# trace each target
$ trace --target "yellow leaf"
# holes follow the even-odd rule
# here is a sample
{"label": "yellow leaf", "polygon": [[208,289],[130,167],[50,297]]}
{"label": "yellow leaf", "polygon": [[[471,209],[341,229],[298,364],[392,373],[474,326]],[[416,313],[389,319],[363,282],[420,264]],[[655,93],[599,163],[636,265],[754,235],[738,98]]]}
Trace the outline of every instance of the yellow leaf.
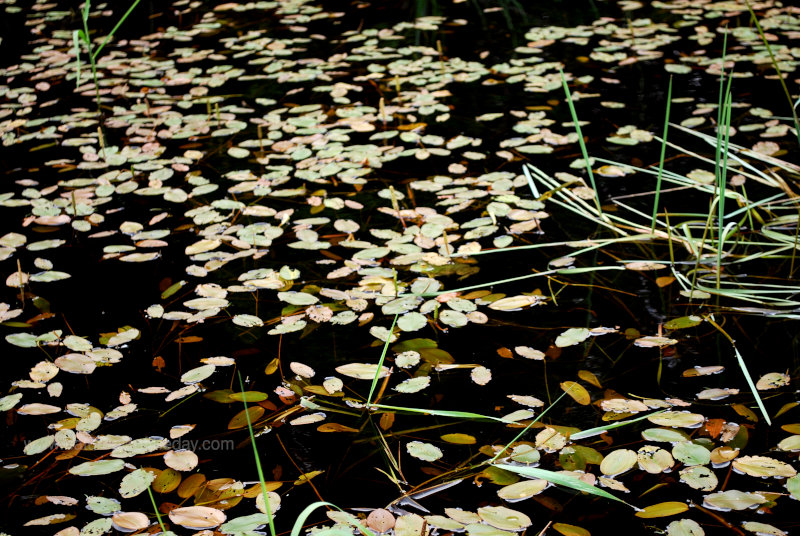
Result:
{"label": "yellow leaf", "polygon": [[167,468],[159,473],[153,481],[151,485],[152,489],[158,493],[169,493],[178,488],[182,478],[181,474],[177,471],[171,468]]}
{"label": "yellow leaf", "polygon": [[309,481],[313,478],[324,472],[320,470],[315,470],[310,472],[302,474],[294,483],[294,485],[300,485],[305,483]]}
{"label": "yellow leaf", "polygon": [[216,527],[226,520],[225,514],[221,511],[214,508],[202,506],[193,506],[189,507],[181,507],[171,510],[168,515],[172,522],[183,527],[193,529],[208,529]]}
{"label": "yellow leaf", "polygon": [[784,404],[779,411],[775,414],[775,418],[800,405],[800,403],[796,402],[791,402]]}
{"label": "yellow leaf", "polygon": [[274,373],[278,370],[279,366],[279,358],[275,358],[266,366],[265,371],[265,375],[270,375]]}
{"label": "yellow leaf", "polygon": [[317,430],[320,432],[346,432],[355,433],[360,431],[354,428],[337,423],[325,423],[318,426]]}
{"label": "yellow leaf", "polygon": [[588,405],[591,403],[591,399],[590,395],[586,389],[578,383],[571,381],[565,381],[560,384],[561,388],[566,392],[578,403],[582,405]]}
{"label": "yellow leaf", "polygon": [[265,409],[260,406],[251,406],[246,410],[242,410],[233,417],[228,424],[228,430],[243,428],[247,426],[248,424],[247,414],[245,412],[249,413],[249,419],[251,423],[255,422],[265,413]]}
{"label": "yellow leaf", "polygon": [[796,434],[800,434],[800,423],[791,423],[793,424],[788,424],[781,426],[781,429],[789,433]]}
{"label": "yellow leaf", "polygon": [[590,532],[587,530],[581,527],[564,523],[556,523],[552,525],[553,529],[565,536],[590,536]]}
{"label": "yellow leaf", "polygon": [[441,439],[449,443],[467,445],[476,443],[476,438],[470,435],[461,433],[453,433],[449,434],[441,435]]}
{"label": "yellow leaf", "polygon": [[580,370],[578,373],[579,378],[599,388],[603,388],[599,380],[596,375],[589,371],[585,370]]}
{"label": "yellow leaf", "polygon": [[177,492],[178,496],[185,499],[194,495],[206,482],[206,477],[201,473],[193,473],[181,482]]}
{"label": "yellow leaf", "polygon": [[[254,498],[262,494],[262,487],[260,483],[257,484],[245,489],[241,496],[247,498]],[[264,491],[269,492],[275,491],[281,487],[282,482],[274,481],[266,481],[264,487]]]}
{"label": "yellow leaf", "polygon": [[673,501],[668,502],[664,502],[648,506],[643,510],[636,513],[635,516],[642,518],[650,518],[665,517],[679,514],[687,511],[689,507],[686,503]]}
{"label": "yellow leaf", "polygon": [[735,403],[730,405],[736,412],[736,413],[750,421],[755,422],[759,421],[757,415],[751,410],[744,405],[739,403]]}

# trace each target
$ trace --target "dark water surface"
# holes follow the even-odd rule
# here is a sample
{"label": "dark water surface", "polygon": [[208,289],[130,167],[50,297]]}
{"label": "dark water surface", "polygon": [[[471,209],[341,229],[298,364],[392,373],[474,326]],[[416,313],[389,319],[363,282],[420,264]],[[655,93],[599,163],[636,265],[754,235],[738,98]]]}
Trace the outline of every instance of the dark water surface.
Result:
{"label": "dark water surface", "polygon": [[[493,66],[529,57],[519,49],[541,47],[541,62],[559,62],[568,76],[591,156],[639,167],[656,166],[661,148],[655,141],[628,148],[604,140],[624,124],[661,135],[669,74],[663,67],[691,56],[721,57],[721,38],[700,49],[688,38],[703,23],[715,32],[723,17],[731,28],[748,27],[747,11],[700,2],[623,11],[626,2],[324,2],[295,20],[310,3],[272,3],[213,12],[214,3],[142,1],[104,52],[131,59],[134,69],[117,68],[131,87],[120,95],[104,95],[105,146],[142,147],[146,142],[165,149],[153,167],[132,160],[104,167],[76,167],[85,159],[80,146],[101,152],[93,118],[93,91],[75,92],[69,63],[49,77],[28,111],[19,103],[19,88],[34,87],[43,51],[36,46],[71,54],[71,31],[81,25],[76,5],[0,2],[0,89],[3,141],[1,233],[20,233],[28,240],[64,239],[63,246],[34,252],[14,245],[0,263],[7,281],[1,301],[24,311],[2,326],[3,395],[23,393],[20,405],[5,412],[0,485],[8,497],[0,530],[68,535],[103,517],[86,509],[86,496],[120,499],[122,511],[141,511],[156,522],[147,493],[123,500],[118,490],[123,475],[138,467],[166,468],[162,450],[126,459],[127,468],[104,476],[73,476],[68,469],[107,454],[89,449],[63,457],[65,449],[50,449],[24,456],[26,442],[53,433],[68,403],[86,403],[106,414],[130,394],[138,408],[121,419],[104,421],[91,435],[130,435],[132,438],[166,437],[172,426],[194,424],[197,427],[173,446],[193,449],[201,462],[193,471],[251,486],[257,480],[247,429],[229,426],[242,401],[212,401],[208,395],[227,389],[239,392],[238,372],[247,389],[268,394],[257,443],[267,481],[280,481],[279,532],[289,531],[298,513],[320,497],[343,508],[377,509],[393,503],[396,514],[443,514],[444,509],[506,505],[533,519],[527,534],[539,534],[550,522],[582,526],[593,534],[664,532],[671,521],[693,519],[712,535],[738,531],[749,520],[796,530],[793,501],[784,478],[766,480],[734,472],[729,465],[714,470],[720,485],[714,489],[766,493],[759,509],[714,513],[708,508],[653,519],[636,518],[627,506],[555,486],[523,502],[507,504],[496,495],[513,475],[462,469],[487,459],[492,446],[506,445],[522,429],[495,422],[399,412],[391,426],[356,405],[368,397],[369,381],[348,379],[334,368],[351,363],[377,363],[384,343],[369,331],[374,325],[389,329],[393,316],[371,301],[366,310],[375,316],[342,326],[309,320],[305,329],[283,335],[269,335],[281,319],[306,309],[281,301],[276,287],[238,292],[248,270],[298,268],[302,274],[281,289],[318,295],[321,287],[349,292],[395,266],[400,285],[429,274],[451,290],[548,270],[548,263],[576,248],[561,246],[451,259],[443,268],[391,264],[397,252],[362,262],[360,274],[330,279],[357,250],[338,245],[350,233],[358,240],[382,242],[368,231],[383,228],[402,233],[406,223],[387,213],[392,207],[388,187],[404,196],[398,208],[433,207],[457,223],[448,233],[464,234],[463,223],[490,215],[489,202],[517,204],[480,185],[489,192],[463,211],[448,213],[434,193],[413,189],[413,183],[438,176],[475,177],[498,171],[519,177],[526,161],[549,174],[570,173],[588,181],[585,170],[569,167],[581,154],[577,142],[553,144],[551,154],[513,153],[511,161],[494,153],[509,149],[502,141],[536,132],[514,132],[523,116],[541,111],[556,135],[574,132],[561,87],[540,92],[527,91]],[[470,297],[489,318],[463,327],[449,326],[429,311],[425,328],[400,333],[398,341],[432,339],[455,363],[468,366],[438,371],[433,363],[395,370],[381,404],[502,416],[522,408],[506,395],[532,395],[548,405],[562,394],[561,383],[595,374],[602,388],[581,381],[591,394],[591,406],[564,397],[540,424],[588,430],[613,418],[599,402],[620,397],[670,405],[706,417],[699,428],[681,430],[710,450],[727,443],[706,426],[720,419],[741,429],[727,444],[742,448],[742,456],[769,456],[797,468],[797,453],[774,450],[792,426],[796,393],[791,385],[761,393],[774,425],[767,426],[739,369],[730,342],[708,322],[681,330],[665,330],[664,323],[688,315],[711,317],[733,337],[755,380],[770,372],[797,378],[799,352],[790,254],[727,267],[726,277],[765,276],[787,294],[784,307],[714,297],[703,303],[680,295],[678,284],[656,280],[670,271],[589,270],[485,287],[508,296],[542,294],[546,304],[504,312]],[[302,166],[262,139],[265,150],[243,143],[267,135],[269,111],[320,103],[329,131],[340,109],[371,107],[364,122],[377,128],[344,128],[349,144],[436,148],[436,140],[370,139],[377,131],[415,129],[447,140],[459,135],[480,138],[485,160],[453,151],[421,159],[410,155],[374,165],[366,156],[364,185],[343,180],[313,182],[295,174]],[[408,100],[426,97],[427,85],[381,71],[391,59],[352,60],[352,55],[374,53],[356,48],[416,16],[441,15],[427,20],[435,29],[394,29],[399,43],[422,48],[402,59],[431,58],[426,77],[438,69],[459,72],[455,59],[487,66],[476,82],[428,83],[443,106],[435,114],[398,110],[390,123],[381,122],[380,108],[395,106],[398,82]],[[140,188],[158,188],[157,169],[176,170],[163,184],[191,193],[198,175],[221,187],[172,202],[161,195],[117,194],[96,207],[91,231],[27,218],[41,215],[29,199],[68,200],[48,215],[73,214],[76,188],[59,181],[93,178],[91,199],[109,170],[132,171]],[[84,351],[54,345],[23,348],[8,336],[58,331],[85,337],[95,348],[106,346],[110,334],[131,326],[141,332],[135,340],[116,346],[124,356],[86,376],[62,370],[52,381],[63,384],[63,393],[50,397],[45,388],[17,385],[37,363]],[[619,236],[549,201],[539,208],[524,204],[534,198],[525,181],[510,186],[522,209],[547,211],[539,227],[515,234],[506,230],[515,222],[503,219],[496,234],[478,238],[483,250],[495,247],[492,239],[507,233],[515,246]],[[731,140],[748,148],[762,138],[745,127],[755,121],[750,106],[769,108],[784,125],[790,112],[768,63],[738,63],[754,77],[735,80],[731,124],[742,130]],[[674,45],[652,46],[664,55],[632,63],[605,62],[590,54],[612,37],[592,33],[613,18],[622,29],[662,23],[683,40]],[[189,266],[205,266],[185,251],[205,236],[235,236],[235,225],[268,222],[284,232],[256,254],[227,261],[203,276]],[[701,505],[711,490],[697,491],[680,481],[681,463],[655,475],[635,467],[617,478],[630,492],[608,491],[639,507],[668,501]],[[264,66],[230,45],[248,43],[247,36],[304,49],[285,54],[292,61],[277,71],[289,76],[341,54],[340,65],[308,79],[253,78]],[[701,103],[717,104],[719,79],[698,66],[688,74],[675,74],[672,96],[693,101],[672,103],[674,123],[700,114]],[[654,177],[642,173],[598,179],[599,198],[607,211],[619,200],[649,215],[653,197],[630,197],[654,189]],[[623,260],[670,260],[665,241],[622,244],[583,254],[575,265],[582,267],[617,267]],[[636,450],[651,442],[640,433],[657,425],[644,421],[579,443],[606,455],[619,448]],[[247,170],[264,181],[277,163],[291,179],[270,191],[225,193],[233,170]],[[301,410],[296,397],[280,399],[275,388],[286,388],[323,405],[327,420],[358,432],[318,432],[319,424],[292,425],[291,420],[318,410]],[[185,302],[226,288],[228,302],[207,319],[163,318],[147,308],[196,313]],[[212,132],[221,122],[246,124],[217,137],[206,131],[180,139],[165,118],[177,112],[205,117]],[[199,360],[222,355],[235,361],[201,380],[197,394],[165,402],[166,393],[192,384],[180,376],[203,363]],[[662,197],[661,210],[705,214],[710,197],[685,189]],[[72,277],[25,287],[24,303],[13,281],[18,269],[33,275],[49,262]],[[582,27],[589,45],[576,35],[557,37],[552,45],[528,44],[531,27]],[[614,328],[617,331],[559,349],[554,340],[569,328]],[[456,487],[417,500],[428,513],[397,502],[407,492],[462,477]],[[169,229],[163,243],[148,247],[120,227],[139,222],[142,230]],[[221,208],[219,200],[293,211],[284,219]],[[163,85],[188,69],[197,78],[242,68],[242,73],[218,82]],[[431,464],[408,455],[411,440],[437,444],[445,457]],[[669,169],[682,175],[702,166],[692,156],[670,149]],[[226,511],[228,519],[256,513],[251,496],[230,504],[205,502]],[[160,252],[149,262],[123,262],[110,246],[133,244],[137,253]],[[713,159],[713,148],[676,129],[669,139]],[[306,226],[333,244],[323,249],[294,249]],[[197,498],[171,492],[155,495],[162,514]],[[429,375],[432,384],[409,395],[392,390],[402,379]],[[722,401],[696,398],[703,388],[739,388],[740,393]],[[786,10],[786,29],[771,28],[782,45],[793,40],[797,14]],[[797,142],[791,133],[776,139],[786,162],[796,162]],[[59,414],[18,414],[19,406],[41,402],[58,406]],[[540,468],[559,471],[566,462],[541,445]],[[316,210],[307,198],[313,196],[352,201],[354,205]],[[322,380],[335,374],[345,381],[336,398],[320,394]],[[218,202],[220,228],[189,213]],[[722,375],[687,378],[682,375],[694,366],[726,366]],[[660,348],[643,348],[633,341],[662,334],[678,339]],[[340,83],[349,84],[348,103],[314,88]],[[90,26],[109,30],[122,11],[93,15]],[[490,368],[493,380],[479,387],[467,377],[476,366]],[[677,272],[687,273],[696,257],[675,246]],[[730,42],[729,55],[760,49],[757,40]],[[265,327],[244,328],[230,319],[245,314],[259,316]],[[762,184],[747,182],[751,200],[779,192]],[[23,135],[56,126],[56,144]],[[546,353],[544,360],[525,359],[513,350],[523,345]],[[441,439],[447,433],[471,434],[475,444],[459,445]],[[75,517],[36,527],[26,522],[59,513]],[[302,378],[289,368],[292,361],[311,366],[314,378]],[[312,125],[272,130],[288,141]],[[320,302],[338,312],[349,310],[343,299],[324,297]],[[331,223],[352,218],[358,231],[339,231]],[[390,457],[401,460],[398,486],[385,475],[394,471]],[[45,497],[74,496],[77,504],[57,505]],[[252,152],[245,160],[227,153],[241,144]],[[33,9],[64,14],[38,22]],[[296,196],[275,195],[275,190],[306,187]],[[322,470],[310,484],[298,481],[301,475]],[[165,394],[144,394],[142,388],[165,386]],[[773,167],[793,188],[797,177]],[[494,121],[476,121],[477,115],[503,113]],[[191,48],[206,57],[183,63]],[[330,221],[299,224],[295,221],[323,216]],[[84,109],[87,123],[66,116]],[[186,284],[169,296],[163,294],[177,281]],[[368,33],[359,42],[346,42],[348,35]],[[711,118],[699,130],[714,136]],[[141,110],[165,104],[153,117]],[[787,79],[791,92],[798,93],[793,73]],[[88,140],[84,146],[65,144],[66,139]],[[202,151],[200,159],[187,157],[186,151]],[[279,371],[264,372],[278,358]]]}

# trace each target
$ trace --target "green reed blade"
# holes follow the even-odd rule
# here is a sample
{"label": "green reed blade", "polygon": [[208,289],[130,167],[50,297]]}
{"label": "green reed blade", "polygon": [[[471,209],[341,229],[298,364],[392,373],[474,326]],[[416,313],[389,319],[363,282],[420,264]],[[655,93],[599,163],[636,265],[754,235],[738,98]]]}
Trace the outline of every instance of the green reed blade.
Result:
{"label": "green reed blade", "polygon": [[661,142],[661,150],[656,184],[656,188],[651,221],[651,234],[655,231],[661,188],[662,178],[664,166],[666,146],[668,131],[671,106],[672,85],[673,79],[671,75],[669,79],[663,135]]}
{"label": "green reed blade", "polygon": [[244,386],[240,371],[237,370],[238,380],[239,380],[240,390],[243,394],[242,399],[245,409],[245,415],[251,443],[255,459],[257,472],[259,479],[262,494],[266,510],[266,514],[269,520],[270,536],[276,536],[276,532],[270,503],[267,494],[265,480],[255,439],[253,428],[248,409]]}
{"label": "green reed blade", "polygon": [[579,122],[570,91],[566,82],[566,79],[561,69],[559,69],[563,88],[566,95],[569,108],[577,135],[579,143],[590,181],[591,186],[594,192],[594,199],[598,215],[602,217],[603,213],[599,199],[599,193],[597,189],[591,165]]}
{"label": "green reed blade", "polygon": [[530,428],[536,423],[565,396],[571,391],[575,384],[573,384],[566,390],[554,401],[534,419],[521,431],[488,461],[487,463],[492,464],[504,453],[509,450],[512,444],[519,440],[523,435],[527,433]]}
{"label": "green reed blade", "polygon": [[560,473],[532,467],[501,464],[496,464],[495,467],[516,473],[528,477],[546,480],[551,483],[594,495],[622,503],[634,509],[638,508],[601,489],[587,483],[576,477]]}
{"label": "green reed blade", "polygon": [[[343,512],[343,510],[334,504],[324,501],[317,501],[307,506],[298,516],[294,523],[289,536],[299,536],[306,521],[313,511],[321,507],[331,507]],[[359,523],[357,518],[353,517],[352,525],[362,534],[366,536],[376,536],[373,532]],[[328,536],[352,536],[352,530],[343,530],[329,529],[324,533]]]}
{"label": "green reed blade", "polygon": [[732,337],[718,324],[709,316],[704,318],[708,322],[720,332],[731,344],[734,350],[740,370],[741,370],[761,412],[767,424],[771,426],[771,420],[768,414],[761,398],[744,361],[743,357],[736,346]]}
{"label": "green reed blade", "polygon": [[599,435],[611,429],[629,425],[630,424],[646,419],[654,415],[662,413],[667,410],[660,410],[637,418],[620,421],[602,426],[592,428],[578,432],[569,436],[569,440],[578,440]]}
{"label": "green reed blade", "polygon": [[152,490],[152,484],[147,487],[147,488],[150,499],[158,522],[163,534],[167,534],[168,532],[164,524],[160,513],[157,506]]}
{"label": "green reed blade", "polygon": [[469,412],[450,410],[444,410],[426,409],[398,406],[379,404],[371,404],[370,408],[376,408],[380,410],[401,411],[412,413],[427,415],[466,419],[471,420],[490,420],[509,424],[513,422],[506,419],[490,416]]}
{"label": "green reed blade", "polygon": [[399,315],[398,313],[394,317],[387,339],[384,344],[379,362],[374,376],[371,383],[369,394],[367,400],[367,405],[370,405],[380,374],[388,349]]}
{"label": "green reed blade", "polygon": [[776,71],[783,90],[792,110],[792,116],[798,141],[800,144],[800,121],[796,112],[797,102],[793,104],[791,95],[785,81],[784,76],[775,57],[771,47],[761,26],[757,16],[753,10],[749,0],[744,1],[751,15],[751,19],[755,25],[758,33],[769,55],[772,64]]}
{"label": "green reed blade", "polygon": [[82,32],[82,30],[73,30],[72,36],[73,44],[73,48],[75,53],[76,63],[76,88],[80,86],[81,71],[80,48],[80,35]]}
{"label": "green reed blade", "polygon": [[[113,37],[115,33],[128,17],[141,0],[135,0],[128,9],[125,13],[118,21],[114,27],[104,40],[94,52],[93,59],[96,59],[97,57],[106,45]],[[88,5],[89,0],[87,0]]]}

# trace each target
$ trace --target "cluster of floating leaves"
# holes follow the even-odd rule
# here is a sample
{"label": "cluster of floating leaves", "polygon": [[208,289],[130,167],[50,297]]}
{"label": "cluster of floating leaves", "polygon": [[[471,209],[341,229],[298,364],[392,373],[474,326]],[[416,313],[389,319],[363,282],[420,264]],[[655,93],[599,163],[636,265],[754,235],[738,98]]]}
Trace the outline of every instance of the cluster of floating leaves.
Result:
{"label": "cluster of floating leaves", "polygon": [[[85,67],[79,80],[70,29],[57,27],[62,13],[41,2],[27,21],[41,39],[17,64],[0,68],[0,132],[5,151],[58,152],[58,157],[44,157],[36,175],[32,173],[0,196],[4,222],[16,217],[16,228],[0,235],[0,259],[8,292],[33,297],[72,275],[47,258],[48,252],[87,239],[106,263],[159,263],[167,250],[186,260],[159,303],[145,305],[148,318],[199,330],[202,323],[231,322],[240,331],[261,330],[276,337],[351,324],[365,327],[374,339],[391,345],[386,365],[352,362],[325,371],[321,381],[313,367],[295,360],[275,390],[280,406],[264,391],[207,390],[217,373],[237,363],[228,356],[207,357],[168,386],[142,386],[119,394],[119,405],[103,410],[83,402],[59,402],[65,383],[120,362],[138,347],[141,326],[123,326],[113,333],[73,335],[47,312],[30,319],[31,302],[10,297],[0,307],[7,342],[34,356],[38,347],[48,352],[0,398],[0,411],[26,416],[48,416],[48,431],[26,443],[22,453],[33,460],[56,450],[68,473],[77,477],[112,475],[120,500],[88,489],[84,499],[44,494],[39,502],[71,508],[83,503],[97,519],[61,530],[61,536],[147,529],[154,521],[143,512],[126,510],[125,501],[152,489],[193,504],[169,509],[168,518],[177,527],[237,534],[260,530],[268,521],[262,488],[229,478],[206,478],[195,451],[169,448],[170,441],[191,433],[195,423],[175,425],[158,437],[115,436],[102,430],[111,421],[127,418],[158,395],[167,406],[197,393],[222,404],[248,402],[251,408],[233,415],[227,428],[316,425],[320,433],[359,431],[328,419],[325,408],[344,399],[345,381],[387,378],[395,397],[426,391],[437,373],[468,375],[476,390],[493,381],[492,371],[483,364],[461,363],[421,332],[468,327],[548,302],[535,288],[508,294],[483,289],[454,291],[481,272],[475,253],[520,243],[540,233],[548,213],[518,165],[525,159],[574,149],[579,136],[554,118],[555,103],[475,111],[455,109],[453,95],[464,88],[488,96],[498,84],[561,100],[561,64],[548,53],[549,46],[567,44],[586,48],[584,75],[565,73],[577,102],[595,98],[610,111],[626,105],[606,98],[620,83],[613,72],[641,62],[659,60],[682,40],[705,48],[727,31],[737,46],[723,61],[758,67],[770,59],[752,28],[713,26],[718,18],[746,15],[746,7],[734,2],[658,2],[652,7],[681,15],[680,23],[603,18],[582,27],[532,27],[511,60],[488,65],[485,52],[470,60],[450,56],[442,48],[411,43],[410,34],[470,24],[431,16],[387,27],[350,30],[335,36],[336,52],[328,51],[330,23],[344,17],[304,1],[218,4],[188,29],[168,28],[108,47],[98,59],[98,88]],[[579,429],[551,424],[540,426],[533,441],[517,441],[501,460],[508,466],[558,468],[560,477],[526,479],[508,469],[488,466],[473,479],[497,484],[497,505],[530,499],[563,480],[626,494],[625,476],[636,470],[655,475],[678,470],[680,482],[703,493],[702,506],[710,510],[767,510],[786,494],[800,500],[800,479],[788,459],[800,448],[800,426],[789,424],[774,453],[743,455],[751,422],[759,418],[743,401],[731,404],[743,422],[713,419],[687,409],[691,402],[592,392],[603,385],[593,373],[583,370],[560,386],[577,405],[597,405],[608,423],[648,414],[641,448],[594,448],[570,439]],[[483,536],[507,536],[533,525],[530,516],[504,506],[485,506],[474,511],[449,508],[440,516],[378,510],[362,521],[349,514],[330,514],[339,535],[365,523],[373,530],[409,536],[433,529]],[[786,43],[796,35],[796,11],[767,3],[753,7],[766,11],[761,21],[782,71],[794,71],[800,52]],[[579,346],[602,336],[627,338],[643,352],[675,346],[680,340],[657,334],[646,336],[601,327],[565,329],[552,336],[552,349]],[[479,441],[467,433],[451,433],[438,441],[403,440],[402,453],[443,470],[456,464],[454,450]],[[754,107],[739,130],[763,137],[751,149],[766,156],[781,152],[780,139],[791,134],[788,120]],[[727,467],[748,476],[779,479],[786,492],[722,489],[717,474]],[[703,73],[713,83],[724,58],[698,53],[663,62],[672,74]],[[507,395],[523,408],[493,418],[512,429],[529,424],[543,403],[533,392]],[[629,146],[653,141],[650,131],[624,122],[604,133],[608,144]],[[451,119],[468,114],[476,129],[504,122],[512,136],[504,139],[452,132]],[[574,158],[556,177],[583,199],[595,195],[581,176],[585,161]],[[225,34],[225,22],[268,12],[276,27]],[[682,122],[686,128],[702,128],[715,106],[680,97],[674,103],[694,105]],[[545,361],[547,352],[522,344],[497,351],[502,357]],[[738,387],[702,387],[697,391],[698,404],[740,395]],[[684,501],[645,508],[640,517],[676,516],[690,509]],[[686,517],[665,527],[669,535],[704,533],[698,523]],[[77,518],[72,510],[29,520],[26,525],[61,525]],[[790,376],[776,371],[759,378],[757,389],[782,389]],[[273,260],[305,251],[314,257],[313,268]],[[266,483],[270,513],[279,510],[281,482]],[[631,168],[595,165],[597,175],[610,178],[629,175]],[[260,88],[277,98],[230,96],[244,85]],[[704,378],[721,370],[713,364],[686,369],[685,377]],[[423,170],[420,178],[398,182],[391,177],[405,166]],[[784,534],[763,522],[747,521],[743,528],[756,533]],[[180,15],[196,13],[201,3],[178,0],[172,6]],[[588,534],[578,526],[558,523],[552,527],[562,534]],[[91,108],[96,88],[106,113],[102,122]],[[149,214],[120,212],[126,204],[147,203]],[[713,173],[699,168],[687,177],[705,183]],[[504,446],[482,445],[480,452],[494,458]],[[55,93],[58,87],[77,86],[69,100]],[[239,272],[244,258],[265,266]],[[298,476],[297,486],[320,474],[315,471]],[[634,15],[639,2],[619,3]],[[12,2],[0,2],[9,14],[17,9]]]}

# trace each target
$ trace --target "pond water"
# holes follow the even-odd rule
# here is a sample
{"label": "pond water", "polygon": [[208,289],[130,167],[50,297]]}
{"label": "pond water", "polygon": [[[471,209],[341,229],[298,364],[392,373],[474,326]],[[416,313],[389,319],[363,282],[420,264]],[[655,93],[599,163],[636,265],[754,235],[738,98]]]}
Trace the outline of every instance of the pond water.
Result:
{"label": "pond water", "polygon": [[[543,7],[515,1],[320,2],[140,2],[105,42],[129,6],[0,0],[0,131],[2,135],[0,259],[5,284],[0,306],[4,369],[0,406],[6,417],[0,450],[0,480],[9,514],[0,531],[68,536],[122,532],[288,533],[294,525],[330,536],[387,532],[400,536],[465,532],[471,536],[530,534],[785,534],[797,529],[793,501],[800,499],[797,408],[798,226],[797,38],[800,12],[779,2],[741,2],[551,2]],[[268,495],[262,495],[256,454]]]}

